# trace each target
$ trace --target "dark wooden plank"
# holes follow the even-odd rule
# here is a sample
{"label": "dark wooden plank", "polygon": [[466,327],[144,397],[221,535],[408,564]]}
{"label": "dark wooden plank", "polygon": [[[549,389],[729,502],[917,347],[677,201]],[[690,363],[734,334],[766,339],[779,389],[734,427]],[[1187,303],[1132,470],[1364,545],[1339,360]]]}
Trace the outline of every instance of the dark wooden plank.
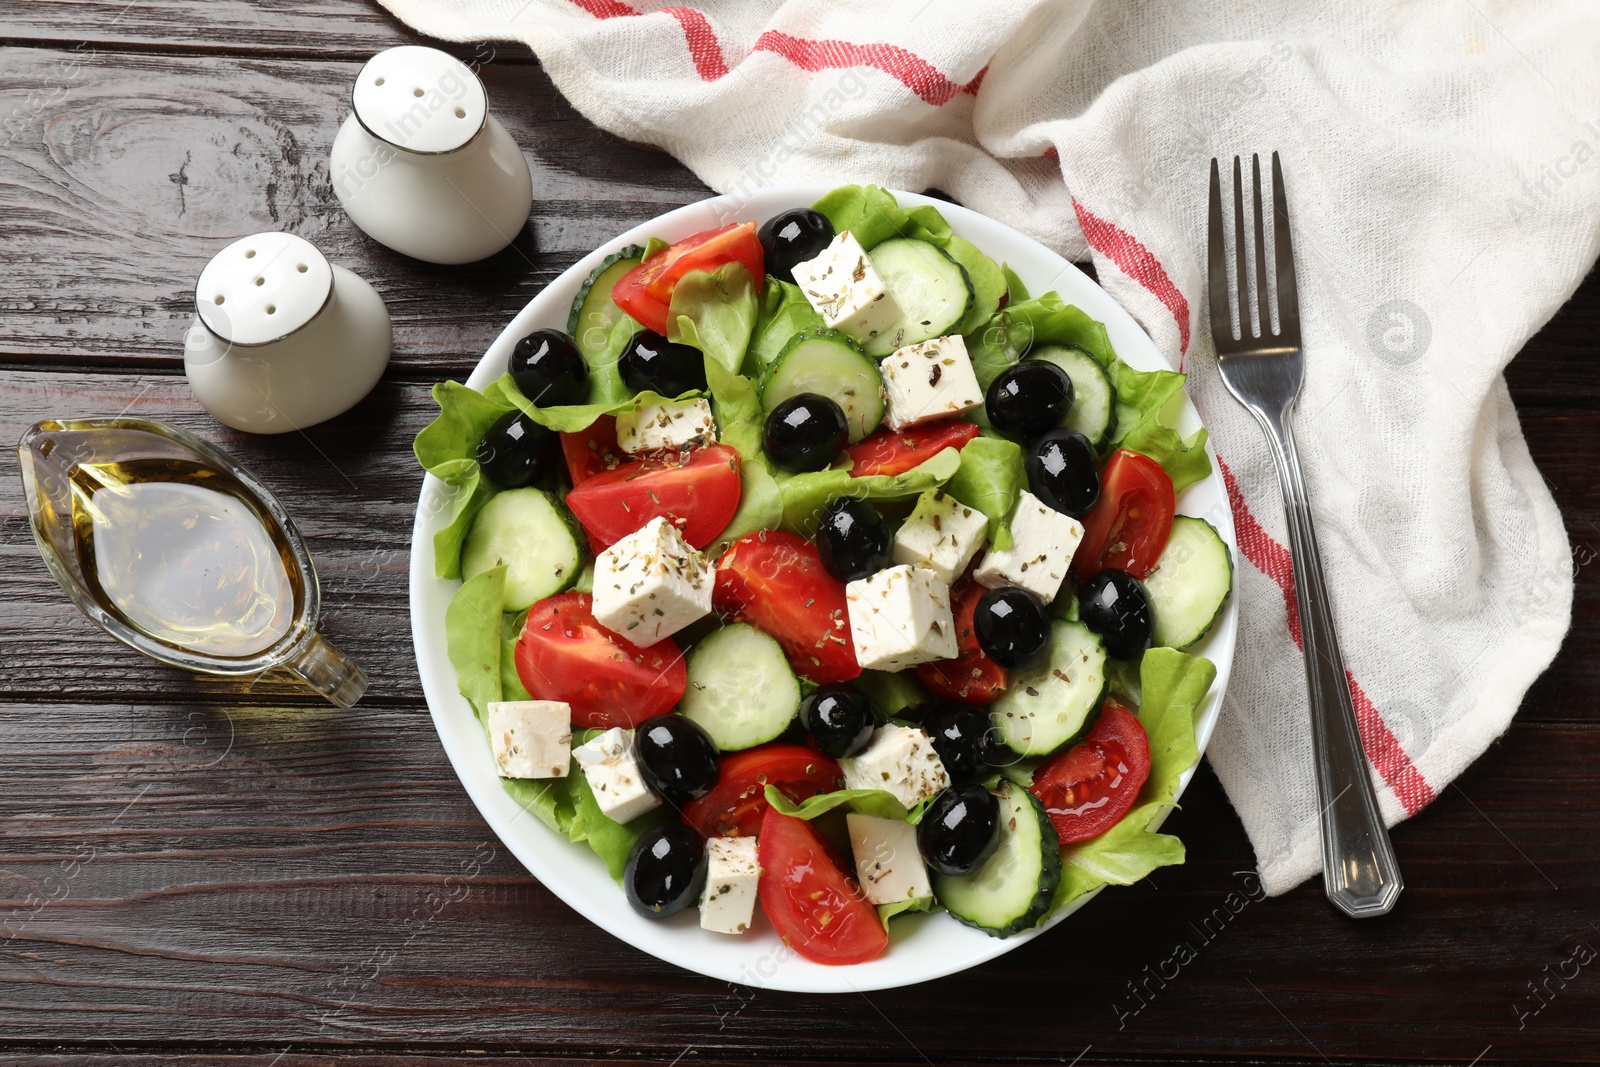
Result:
{"label": "dark wooden plank", "polygon": [[[731,989],[637,954],[588,924],[523,873],[476,818],[418,708],[232,708],[100,703],[4,708],[0,771],[7,854],[0,886],[0,1024],[10,1041],[51,1041],[70,1035],[104,1041],[372,1047],[389,1042],[440,1053],[468,1047],[562,1057],[604,1048],[665,1060],[686,1048],[786,1061],[793,1050],[825,1059],[980,1062],[1117,1053],[1223,1056],[1244,1044],[1264,1056],[1414,1057],[1467,1062],[1489,1043],[1506,1062],[1573,1061],[1600,1035],[1600,985],[1585,970],[1519,1032],[1514,1007],[1580,940],[1600,944],[1588,908],[1600,886],[1600,822],[1590,801],[1600,780],[1600,731],[1591,725],[1519,726],[1435,806],[1396,834],[1411,888],[1396,916],[1357,924],[1336,916],[1313,886],[1280,901],[1257,900],[1247,845],[1213,778],[1203,771],[1170,827],[1186,839],[1192,860],[1140,887],[1106,893],[1080,921],[977,970],[920,988],[833,999]],[[1167,962],[1182,943],[1196,958],[1180,966]]]}
{"label": "dark wooden plank", "polygon": [[256,55],[267,54],[313,58],[364,59],[373,52],[398,45],[420,43],[450,50],[463,57],[483,59],[493,54],[500,62],[532,62],[526,45],[501,43],[485,46],[449,44],[419,35],[371,0],[52,0],[48,4],[19,0],[5,0],[0,3],[0,42],[73,47],[80,44],[101,51],[150,51]]}
{"label": "dark wooden plank", "polygon": [[482,263],[442,268],[407,259],[376,244],[353,226],[334,197],[326,158],[345,114],[356,63],[150,56],[12,48],[0,50],[0,112],[17,126],[0,137],[0,216],[6,219],[9,276],[0,306],[6,324],[0,354],[43,361],[178,368],[192,311],[192,285],[204,263],[229,240],[256,231],[285,229],[309,238],[333,260],[373,282],[387,302],[397,335],[394,366],[443,374],[468,368],[510,319],[541,287],[589,250],[627,228],[710,192],[669,156],[626,144],[597,130],[568,106],[537,67],[490,64],[482,72],[497,114],[517,138],[533,168],[536,200],[529,223],[512,247]]}

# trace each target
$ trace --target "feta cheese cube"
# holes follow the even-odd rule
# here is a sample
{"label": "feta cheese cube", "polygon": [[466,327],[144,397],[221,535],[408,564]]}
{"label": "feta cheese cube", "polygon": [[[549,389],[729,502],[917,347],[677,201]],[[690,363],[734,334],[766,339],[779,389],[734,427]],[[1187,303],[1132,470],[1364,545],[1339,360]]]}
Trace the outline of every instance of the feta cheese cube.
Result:
{"label": "feta cheese cube", "polygon": [[638,646],[651,646],[711,612],[713,585],[713,569],[666,519],[658,516],[639,530],[620,540],[596,556],[593,580],[593,613],[599,623]]}
{"label": "feta cheese cube", "polygon": [[499,775],[506,778],[535,778],[566,777],[570,763],[571,719],[570,707],[566,702],[529,700],[488,702],[486,725]]}
{"label": "feta cheese cube", "polygon": [[752,921],[758,893],[759,868],[756,837],[712,837],[706,841],[707,877],[699,904],[701,928],[715,932],[737,934],[745,932]]}
{"label": "feta cheese cube", "polygon": [[859,883],[869,903],[879,905],[932,896],[932,890],[928,874],[918,846],[916,827],[899,820],[849,813],[846,820]]}
{"label": "feta cheese cube", "polygon": [[825,250],[814,258],[793,267],[794,280],[828,327],[838,329],[863,342],[893,326],[902,318],[903,313],[862,247],[849,230],[838,234]]}
{"label": "feta cheese cube", "polygon": [[880,369],[884,379],[887,402],[886,420],[891,429],[899,431],[921,423],[961,414],[982,405],[985,396],[978,383],[962,336],[952,335],[900,348],[882,362]]}
{"label": "feta cheese cube", "polygon": [[915,508],[894,536],[892,560],[897,564],[907,564],[932,570],[946,585],[954,583],[983,544],[987,525],[987,516],[939,490],[928,490],[921,495]]}
{"label": "feta cheese cube", "polygon": [[572,755],[581,767],[601,812],[617,823],[626,823],[660,806],[661,800],[644,782],[635,753],[633,732],[619,727],[611,729],[573,750]]}
{"label": "feta cheese cube", "polygon": [[896,671],[921,663],[958,656],[958,648],[948,588],[932,570],[900,564],[846,585],[847,611],[857,661],[865,669]]}
{"label": "feta cheese cube", "polygon": [[711,406],[708,400],[700,397],[684,401],[642,405],[635,410],[619,414],[616,418],[616,428],[619,447],[629,454],[662,450],[681,450],[716,443],[716,429]]}
{"label": "feta cheese cube", "polygon": [[888,791],[909,808],[922,800],[935,795],[950,784],[949,776],[928,735],[922,730],[891,723],[878,727],[867,747],[854,756],[839,759],[847,789],[879,789]]}
{"label": "feta cheese cube", "polygon": [[1003,551],[990,548],[973,572],[974,580],[989,588],[1014,585],[1030,590],[1048,604],[1058,593],[1084,532],[1078,521],[1051,508],[1024,489],[1010,517],[1012,547]]}

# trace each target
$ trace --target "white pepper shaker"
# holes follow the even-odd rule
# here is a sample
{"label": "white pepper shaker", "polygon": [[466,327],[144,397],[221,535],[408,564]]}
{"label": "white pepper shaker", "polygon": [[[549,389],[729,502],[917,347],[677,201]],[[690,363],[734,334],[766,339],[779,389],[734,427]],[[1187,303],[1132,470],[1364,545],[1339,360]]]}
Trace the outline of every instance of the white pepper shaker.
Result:
{"label": "white pepper shaker", "polygon": [[185,373],[199,401],[218,420],[235,429],[267,434],[298,430],[334,417],[358,403],[380,379],[391,354],[392,334],[389,316],[380,295],[358,275],[331,263],[312,243],[296,235],[269,231],[235,241],[214,256],[200,274],[195,291],[196,315],[185,342]]}
{"label": "white pepper shaker", "polygon": [[457,264],[481,260],[507,247],[522,229],[531,207],[532,181],[528,163],[504,126],[489,113],[487,94],[479,78],[461,61],[439,50],[407,44],[378,53],[361,69],[352,93],[353,112],[341,126],[333,145],[329,166],[335,194],[354,223],[375,240],[403,254],[434,263]]}

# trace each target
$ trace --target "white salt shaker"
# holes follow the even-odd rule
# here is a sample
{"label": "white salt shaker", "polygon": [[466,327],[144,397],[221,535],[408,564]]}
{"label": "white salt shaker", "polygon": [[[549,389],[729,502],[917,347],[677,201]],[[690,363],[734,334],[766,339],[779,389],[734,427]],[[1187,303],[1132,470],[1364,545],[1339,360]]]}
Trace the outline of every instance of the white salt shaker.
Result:
{"label": "white salt shaker", "polygon": [[218,420],[235,429],[268,434],[301,429],[334,417],[358,403],[380,379],[391,353],[392,334],[389,316],[380,295],[358,275],[331,263],[311,242],[289,233],[267,232],[240,239],[218,252],[202,271],[196,286],[196,318],[185,339],[185,373],[199,401]]}
{"label": "white salt shaker", "polygon": [[379,242],[403,254],[434,263],[459,264],[486,258],[508,246],[525,224],[531,205],[532,181],[529,166],[507,130],[489,112],[486,91],[477,76],[462,61],[435,49],[407,44],[377,53],[361,70],[352,93],[353,113],[345,120],[333,143],[329,168],[336,197],[359,228]]}

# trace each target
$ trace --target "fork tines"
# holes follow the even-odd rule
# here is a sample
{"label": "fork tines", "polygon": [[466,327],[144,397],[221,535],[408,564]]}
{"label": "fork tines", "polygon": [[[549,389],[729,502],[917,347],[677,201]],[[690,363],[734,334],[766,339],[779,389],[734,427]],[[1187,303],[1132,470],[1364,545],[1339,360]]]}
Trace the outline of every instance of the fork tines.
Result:
{"label": "fork tines", "polygon": [[1239,333],[1235,335],[1230,304],[1219,166],[1216,158],[1211,161],[1208,233],[1208,256],[1209,307],[1214,342],[1219,353],[1260,349],[1270,337],[1276,345],[1299,348],[1300,330],[1295,273],[1284,184],[1278,152],[1271,155],[1274,252],[1279,330],[1273,333],[1264,237],[1263,198],[1259,155],[1252,155],[1254,249],[1257,285],[1256,302],[1260,317],[1253,313],[1248,281],[1242,167],[1241,157],[1233,158],[1234,252]]}

